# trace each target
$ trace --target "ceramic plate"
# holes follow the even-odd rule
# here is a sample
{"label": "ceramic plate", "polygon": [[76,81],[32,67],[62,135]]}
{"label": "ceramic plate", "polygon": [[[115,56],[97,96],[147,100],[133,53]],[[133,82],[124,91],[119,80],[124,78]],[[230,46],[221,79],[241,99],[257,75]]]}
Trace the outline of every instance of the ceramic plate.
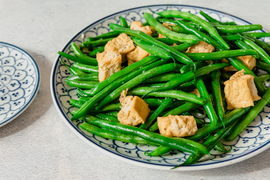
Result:
{"label": "ceramic plate", "polygon": [[[70,122],[71,112],[75,109],[69,105],[70,98],[76,98],[76,90],[65,83],[64,79],[70,75],[70,73],[66,67],[60,63],[58,56],[51,71],[51,92],[53,100],[58,111],[68,126],[78,135],[88,143],[99,150],[117,158],[134,164],[146,167],[167,170],[185,161],[189,154],[181,153],[175,150],[163,156],[157,157],[149,157],[144,155],[145,151],[154,149],[154,147],[143,145],[136,146],[133,144],[127,143],[101,138],[81,130],[79,127],[80,121]],[[247,128],[232,142],[226,142],[226,144],[231,145],[232,149],[230,153],[223,154],[216,151],[211,151],[211,155],[204,158],[204,160],[197,164],[178,168],[175,170],[200,170],[220,167],[242,161],[259,153],[266,149],[270,146],[270,118],[269,120],[270,107],[265,107],[263,110]],[[147,7],[139,7],[126,10],[110,15],[101,19],[86,27],[72,38],[63,49],[62,52],[73,54],[70,50],[70,43],[75,42],[79,44],[84,41],[89,37],[93,37],[109,31],[109,23],[119,23],[119,16],[125,17],[129,24],[133,21],[139,21],[146,22],[142,17],[144,12],[149,12],[148,7],[154,11],[161,11],[167,8],[190,12],[199,15],[199,11],[202,10],[211,16],[223,22],[229,21],[233,21],[240,25],[251,24],[247,21],[225,13],[211,9],[199,7],[183,5],[151,5]],[[63,60],[68,64],[73,63],[64,58]],[[270,39],[265,39],[265,41],[270,41]]]}
{"label": "ceramic plate", "polygon": [[31,103],[35,97],[39,88],[40,80],[40,76],[39,69],[35,61],[28,53],[21,49],[13,45],[4,42],[0,42],[0,127],[6,124],[14,119],[26,109]]}

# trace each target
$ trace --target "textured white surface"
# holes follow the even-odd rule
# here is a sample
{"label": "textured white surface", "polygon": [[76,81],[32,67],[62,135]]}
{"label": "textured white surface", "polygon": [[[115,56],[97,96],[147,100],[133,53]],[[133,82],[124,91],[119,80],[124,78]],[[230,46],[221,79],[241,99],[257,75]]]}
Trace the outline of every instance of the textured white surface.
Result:
{"label": "textured white surface", "polygon": [[0,0],[0,41],[11,43],[27,51],[38,63],[41,73],[41,85],[37,97],[27,110],[12,122],[0,128],[0,179],[89,179],[145,179],[150,180],[155,179],[239,179],[269,179],[270,161],[270,149],[254,157],[242,162],[221,168],[202,171],[186,172],[163,171],[144,168],[120,161],[97,151],[76,136],[59,117],[51,99],[49,85],[50,71],[57,54],[71,37],[89,24],[103,17],[118,11],[139,6],[153,4],[185,4],[206,7],[226,12],[254,23],[262,24],[264,28],[270,30],[269,15],[270,0],[253,1],[249,0],[243,1],[230,0],[222,1],[206,0],[202,1],[196,0],[173,0],[164,2],[160,0],[112,1],[107,0],[91,1],[40,1],[35,0],[22,1]]}

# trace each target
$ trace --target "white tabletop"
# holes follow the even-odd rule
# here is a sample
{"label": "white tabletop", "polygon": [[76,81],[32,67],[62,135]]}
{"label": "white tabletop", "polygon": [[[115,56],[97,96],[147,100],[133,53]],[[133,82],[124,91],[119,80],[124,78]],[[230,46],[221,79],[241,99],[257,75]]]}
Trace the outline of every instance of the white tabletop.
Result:
{"label": "white tabletop", "polygon": [[51,98],[49,83],[51,69],[57,55],[57,51],[61,50],[68,40],[89,24],[103,17],[122,10],[139,6],[155,4],[174,4],[178,3],[206,7],[226,12],[254,23],[262,24],[264,28],[270,30],[270,12],[270,0],[257,1],[251,0],[230,0],[222,1],[206,0],[202,1],[196,0],[169,0],[165,1],[157,0],[114,1],[110,0],[87,1],[65,0],[29,0],[25,1],[5,0],[0,0],[0,41],[7,42],[23,49],[33,56],[39,66],[41,73],[41,85],[37,96],[28,109],[17,118],[8,124],[0,128],[0,180],[13,179],[108,179],[172,179],[248,179],[269,179],[270,163],[270,149],[256,156],[242,162],[224,167],[210,170],[188,172],[164,171],[149,169],[123,162],[102,153],[83,141],[73,133],[60,117],[57,112]]}

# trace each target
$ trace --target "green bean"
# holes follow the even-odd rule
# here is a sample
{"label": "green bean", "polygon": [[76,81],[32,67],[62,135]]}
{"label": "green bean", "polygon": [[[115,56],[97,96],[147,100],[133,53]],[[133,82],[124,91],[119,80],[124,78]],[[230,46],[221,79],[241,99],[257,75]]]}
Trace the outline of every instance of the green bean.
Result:
{"label": "green bean", "polygon": [[261,74],[263,75],[259,75],[258,78],[262,83],[263,83],[268,80],[270,79],[270,74]]}
{"label": "green bean", "polygon": [[80,63],[77,62],[75,63],[71,66],[79,69],[84,72],[91,73],[97,73],[98,71],[98,67],[97,66],[93,66]]}
{"label": "green bean", "polygon": [[65,82],[69,85],[73,87],[81,88],[86,89],[90,89],[96,86],[99,82],[93,81],[85,81],[75,80],[71,80],[65,79]]}
{"label": "green bean", "polygon": [[117,119],[117,113],[118,115],[119,111],[107,111],[109,112],[105,112],[105,114],[116,117]]}
{"label": "green bean", "polygon": [[255,104],[244,118],[244,119],[240,121],[235,125],[230,133],[226,138],[226,140],[230,141],[234,139],[249,125],[260,112],[264,107],[264,106],[268,104],[270,100],[270,89],[268,89],[259,101]]}
{"label": "green bean", "polygon": [[104,51],[105,47],[106,46],[102,46],[102,47],[97,48],[89,53],[88,55],[91,57],[97,57],[95,56],[99,53],[102,53]]}
{"label": "green bean", "polygon": [[155,39],[164,43],[168,45],[179,44],[179,41],[177,41],[170,39],[166,37],[167,38],[155,38]]}
{"label": "green bean", "polygon": [[197,70],[197,71],[194,76],[194,74],[193,72],[189,72],[185,74],[182,74],[182,75],[172,79],[161,87],[153,89],[153,92],[165,90],[170,90],[176,88],[182,84],[186,82],[191,81],[194,77],[199,77],[207,74],[218,69],[222,68],[226,66],[228,66],[228,64],[222,63],[216,63],[218,64],[214,64],[207,66],[205,66]]}
{"label": "green bean", "polygon": [[184,34],[180,34],[172,31],[165,27],[161,24],[154,18],[152,16],[150,13],[144,13],[143,17],[144,17],[149,24],[160,33],[173,40],[179,41],[180,42],[195,43],[199,41],[199,40],[196,36]]}
{"label": "green bean", "polygon": [[59,58],[62,64],[64,64],[64,66],[68,68],[70,72],[74,75],[79,75],[86,74],[84,72],[76,68],[68,66],[67,64],[63,62],[61,58]]}
{"label": "green bean", "polygon": [[83,42],[81,45],[82,47],[87,48],[92,48],[96,47],[103,46],[106,44],[107,44],[107,42],[112,40],[113,39],[115,38],[107,38],[105,39],[98,39],[100,40],[90,41],[88,38],[88,41]]}
{"label": "green bean", "polygon": [[186,43],[185,43],[172,47],[175,49],[180,52],[185,51],[187,48],[192,46],[193,45],[195,44]]}
{"label": "green bean", "polygon": [[140,125],[140,128],[144,129],[148,129],[154,122],[159,115],[170,106],[173,101],[173,99],[171,98],[166,98],[164,102],[156,109],[152,115],[148,118],[147,119],[145,123],[145,124]]}
{"label": "green bean", "polygon": [[242,37],[237,34],[230,34],[225,36],[221,36],[224,40],[228,41],[232,41],[244,39]]}
{"label": "green bean", "polygon": [[133,37],[132,38],[133,42],[138,46],[152,55],[157,56],[164,59],[170,59],[171,57],[170,53],[167,51],[161,48],[146,42],[139,38]]}
{"label": "green bean", "polygon": [[128,28],[128,24],[126,20],[126,19],[121,16],[119,17],[120,19],[120,25],[126,28]]}
{"label": "green bean", "polygon": [[115,116],[109,115],[102,113],[98,113],[93,115],[95,115],[95,116],[101,119],[102,119],[114,122],[119,122],[117,118]]}
{"label": "green bean", "polygon": [[71,99],[69,100],[70,104],[71,105],[75,107],[81,107],[83,103],[79,103],[81,102],[79,100]]}
{"label": "green bean", "polygon": [[154,143],[166,146],[177,149],[182,151],[187,152],[194,154],[198,154],[198,151],[204,154],[209,154],[209,153],[204,146],[203,146],[199,143],[192,141],[187,140],[183,138],[178,138],[177,140],[170,138],[154,133],[152,133],[146,130],[135,127],[130,126],[114,122],[112,122],[101,120],[95,120],[91,122],[91,124],[99,126],[104,129],[107,130],[112,130],[121,133],[137,136]]}
{"label": "green bean", "polygon": [[270,36],[270,33],[262,32],[251,32],[246,34],[248,34],[248,35],[254,38],[270,37],[268,36]]}
{"label": "green bean", "polygon": [[220,60],[226,58],[241,56],[252,55],[258,55],[258,54],[255,50],[249,49],[240,49],[236,50],[233,50],[223,51],[208,53],[186,53],[191,59],[195,61],[202,60]]}
{"label": "green bean", "polygon": [[[124,83],[135,77],[136,77],[143,72],[150,69],[162,64],[163,64],[169,61],[167,60],[162,60],[155,62],[139,69],[113,82],[108,85],[100,91],[84,104],[79,110],[71,119],[74,120],[79,118],[87,113],[87,111],[91,110],[95,105],[98,102],[103,98],[107,96],[111,91],[117,88]],[[140,61],[136,63],[133,64],[136,64],[140,62]],[[127,68],[131,66],[131,65],[127,67]]]}
{"label": "green bean", "polygon": [[270,65],[266,63],[261,61],[257,61],[256,63],[256,67],[267,72],[268,73],[270,73]]}
{"label": "green bean", "polygon": [[205,104],[206,100],[203,98],[198,97],[197,95],[181,91],[177,90],[171,90],[156,92],[154,92],[148,93],[153,90],[153,88],[147,87],[139,87],[134,89],[133,89],[129,91],[129,94],[136,95],[143,95],[148,94],[149,96],[162,97],[167,97],[174,98],[180,100],[184,100],[192,102],[198,104],[202,105]]}
{"label": "green bean", "polygon": [[84,58],[86,57],[79,57],[73,56],[69,54],[67,54],[63,52],[60,52],[59,50],[58,54],[61,55],[61,56],[71,60],[75,62],[86,64],[91,65],[96,65],[94,66],[98,65],[98,63],[96,59],[92,58],[90,60],[90,57]]}
{"label": "green bean", "polygon": [[[214,147],[215,147],[217,143],[219,143],[221,139],[222,139],[229,133],[236,122],[232,124],[224,129],[224,128],[219,130],[216,134],[212,135],[208,138],[207,139],[203,144],[210,152]],[[171,168],[174,169],[180,166],[193,164],[195,163],[203,157],[203,154],[199,154],[193,155],[193,154],[189,156],[189,157],[184,163],[174,167],[175,168]]]}
{"label": "green bean", "polygon": [[[161,105],[165,100],[165,99],[152,98],[148,98],[143,100],[151,107],[157,107]],[[121,109],[121,103],[113,103],[111,104],[110,104],[106,106],[99,110],[102,111],[119,110]],[[79,99],[81,103],[84,103],[91,99],[92,98],[86,97],[88,98],[84,97],[80,97]],[[171,105],[171,106],[175,106],[173,105],[178,104],[178,100],[176,104],[176,102]]]}
{"label": "green bean", "polygon": [[102,100],[96,108],[97,110],[102,107],[106,104],[118,98],[123,90],[130,89],[140,84],[147,79],[157,75],[172,71],[173,70],[179,67],[173,63],[169,63],[169,64],[162,65],[144,72],[144,73],[141,74],[135,77],[126,83],[116,89],[112,92],[106,97]]}
{"label": "green bean", "polygon": [[265,87],[255,74],[240,61],[239,59],[235,58],[228,58],[228,61],[239,71],[241,71],[243,68],[245,72],[245,74],[249,74],[253,76],[254,77],[254,81],[259,93],[259,94],[263,94],[265,90]]}
{"label": "green bean", "polygon": [[80,127],[81,128],[91,133],[101,137],[124,142],[138,144],[143,144],[152,145],[156,146],[156,144],[143,139],[137,136],[129,135],[124,134],[112,131],[103,130],[103,129],[85,122],[81,124]]}
{"label": "green bean", "polygon": [[202,40],[212,45],[216,48],[218,49],[222,49],[222,46],[213,39],[202,32],[198,30],[197,29],[190,26],[186,23],[183,22],[185,21],[181,21],[177,20],[177,24],[182,28],[189,33],[194,35],[201,39]]}
{"label": "green bean", "polygon": [[208,100],[207,101],[204,105],[203,105],[206,112],[206,114],[207,114],[211,124],[214,126],[218,123],[218,118],[214,109],[213,106],[211,99],[209,95],[202,79],[200,78],[198,78],[196,82],[196,86],[201,96],[202,97]]}
{"label": "green bean", "polygon": [[269,64],[270,64],[270,58],[268,54],[260,47],[256,44],[250,40],[246,39],[244,39],[244,42],[250,46],[257,51],[262,60]]}
{"label": "green bean", "polygon": [[176,59],[177,60],[182,63],[187,64],[192,64],[193,62],[192,60],[185,55],[181,53],[172,47],[165,44],[146,34],[141,31],[129,29],[128,28],[124,28],[116,24],[110,23],[110,25],[109,25],[111,29],[118,32],[122,32],[132,36],[140,38],[147,42],[151,43],[155,45],[163,48],[172,54]]}
{"label": "green bean", "polygon": [[123,77],[129,74],[133,71],[137,70],[139,68],[143,67],[156,61],[161,58],[153,56],[149,56],[145,58],[144,58],[141,60],[128,66],[120,71],[119,71],[115,73],[95,87],[91,93],[91,95],[95,95],[107,86],[112,83],[117,79],[121,77]]}
{"label": "green bean", "polygon": [[169,81],[174,78],[176,78],[182,76],[180,73],[167,73],[169,74],[164,74],[153,77],[148,79],[143,82],[146,83],[152,83],[161,82],[165,82]]}
{"label": "green bean", "polygon": [[101,39],[113,38],[118,36],[120,34],[118,32],[112,31],[110,32],[108,32],[95,37],[90,37],[89,36],[88,41],[93,41]]}
{"label": "green bean", "polygon": [[223,33],[238,33],[251,31],[256,30],[261,30],[263,27],[259,24],[254,24],[250,25],[218,25],[214,27],[220,32]]}
{"label": "green bean", "polygon": [[[195,135],[186,138],[196,141],[197,141],[205,137],[211,133],[215,132],[215,131],[223,126],[221,125],[223,124],[219,123],[215,126],[210,125],[212,124],[208,124],[198,130]],[[224,122],[225,126],[226,126],[233,122],[242,116],[246,113],[252,108],[250,107],[246,107],[248,108],[241,108],[235,109],[229,113],[225,115],[224,120]]]}
{"label": "green bean", "polygon": [[98,74],[99,73],[94,73],[90,74],[87,74],[73,75],[66,78],[66,80],[72,80],[87,81],[99,81]]}
{"label": "green bean", "polygon": [[[251,47],[241,40],[237,40],[236,42],[235,40],[235,44],[240,48],[245,49],[253,49]],[[257,59],[258,57],[259,59],[259,55],[258,54],[256,55],[252,55],[253,57]]]}
{"label": "green bean", "polygon": [[157,14],[164,17],[184,18],[183,19],[192,21],[193,22],[201,25],[210,35],[212,37],[219,43],[221,44],[223,48],[228,49],[230,49],[229,45],[222,39],[215,28],[211,26],[208,22],[204,20],[199,17],[188,12],[184,12],[176,10],[165,10],[167,11],[163,11],[158,13]]}
{"label": "green bean", "polygon": [[144,155],[149,156],[159,156],[167,153],[173,150],[173,148],[165,146],[160,146],[158,147],[152,151],[151,152],[145,151]]}
{"label": "green bean", "polygon": [[202,11],[200,11],[200,14],[210,22],[213,22],[218,24],[223,25],[223,23],[213,18],[207,14]]}
{"label": "green bean", "polygon": [[[163,116],[163,117],[167,117],[169,115],[180,115],[180,114],[194,109],[200,106],[200,105],[195,103],[189,102],[187,102],[182,105],[171,110],[164,115]],[[154,131],[158,130],[158,125],[156,121],[149,129],[149,131],[155,132]]]}
{"label": "green bean", "polygon": [[[181,74],[184,74],[189,72],[193,70],[193,66],[189,64],[188,65],[184,65],[180,70]],[[202,67],[207,65],[208,64],[204,61],[198,61],[193,63],[197,64],[196,65],[196,66],[198,69]]]}
{"label": "green bean", "polygon": [[215,146],[214,148],[218,151],[224,153],[230,152],[231,148],[230,150],[227,150],[225,146],[220,142],[218,142]]}
{"label": "green bean", "polygon": [[212,87],[213,95],[215,102],[215,104],[214,102],[216,108],[217,114],[219,118],[223,124],[224,128],[225,127],[224,122],[223,120],[225,115],[225,111],[224,109],[221,90],[220,83],[220,78],[221,72],[219,71],[215,71],[211,73]]}

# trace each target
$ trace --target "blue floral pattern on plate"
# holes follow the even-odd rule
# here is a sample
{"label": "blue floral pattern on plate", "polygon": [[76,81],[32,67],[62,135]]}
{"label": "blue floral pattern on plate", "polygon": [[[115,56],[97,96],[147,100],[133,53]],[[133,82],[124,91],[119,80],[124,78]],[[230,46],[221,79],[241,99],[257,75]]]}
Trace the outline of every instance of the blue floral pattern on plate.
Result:
{"label": "blue floral pattern on plate", "polygon": [[[125,161],[146,167],[161,169],[169,169],[183,162],[188,158],[189,154],[178,152],[180,151],[175,150],[165,155],[157,157],[149,157],[144,155],[144,152],[148,150],[153,150],[155,147],[144,145],[135,146],[134,144],[126,143],[98,137],[84,131],[79,128],[81,121],[70,122],[71,112],[76,108],[69,106],[69,101],[72,97],[76,99],[76,90],[65,83],[64,79],[70,75],[70,73],[66,67],[61,64],[58,57],[53,67],[51,75],[51,91],[54,102],[59,113],[63,116],[64,120],[73,131],[78,135],[96,148],[108,154]],[[175,170],[199,170],[220,167],[241,161],[257,154],[269,147],[270,135],[270,119],[269,117],[270,107],[266,106],[263,110],[240,136],[231,142],[223,142],[232,147],[232,152],[224,154],[213,150],[209,156],[205,156],[199,163],[194,165],[181,167]],[[70,49],[70,43],[75,41],[78,45],[89,37],[93,37],[109,31],[109,23],[119,23],[119,16],[123,17],[130,23],[133,21],[140,21],[145,22],[142,16],[144,12],[150,12],[148,8],[157,12],[167,9],[174,9],[193,13],[202,17],[199,13],[200,10],[219,20],[224,22],[229,21],[233,21],[240,25],[249,24],[249,22],[223,12],[218,11],[206,8],[183,5],[151,5],[153,6],[133,8],[116,13],[101,19],[95,22],[84,29],[69,41],[62,51],[66,53],[73,54]],[[68,64],[72,64],[72,62],[63,57],[63,61]],[[268,43],[270,40],[268,37],[263,39]]]}
{"label": "blue floral pattern on plate", "polygon": [[36,63],[32,57],[27,53],[23,50],[13,45],[2,42],[0,42],[0,126],[4,125],[14,119],[28,107],[34,98],[36,94],[39,87],[40,76],[38,67]]}

